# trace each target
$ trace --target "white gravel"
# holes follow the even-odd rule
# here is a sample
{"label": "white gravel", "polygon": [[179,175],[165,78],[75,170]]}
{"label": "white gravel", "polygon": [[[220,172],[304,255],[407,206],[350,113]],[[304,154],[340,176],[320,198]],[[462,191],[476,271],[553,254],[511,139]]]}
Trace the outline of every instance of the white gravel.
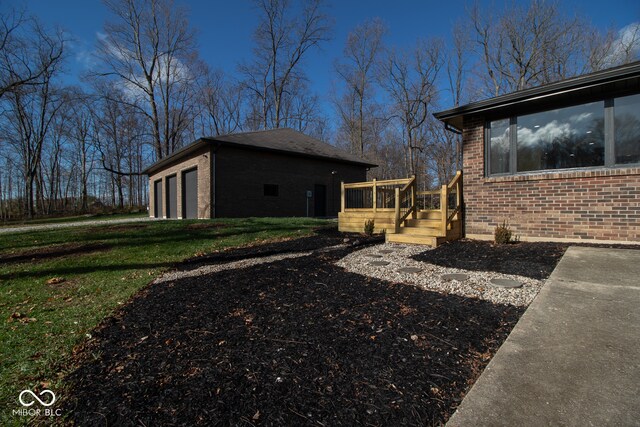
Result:
{"label": "white gravel", "polygon": [[[529,306],[544,284],[544,281],[516,275],[509,275],[487,271],[477,271],[443,267],[428,263],[413,260],[411,256],[430,250],[427,246],[421,246],[385,243],[380,245],[370,246],[350,254],[337,262],[337,265],[351,272],[384,280],[405,284],[413,285],[426,290],[477,298],[497,303],[519,306]],[[513,279],[523,284],[522,288],[508,289],[491,286],[489,281],[494,278]],[[462,273],[470,276],[464,281],[444,281],[441,276],[449,273]],[[397,270],[403,267],[416,267],[422,270],[418,273],[402,273]],[[385,266],[376,266],[369,264],[373,261],[386,261],[390,263]],[[389,253],[381,253],[381,250],[393,250]],[[381,255],[381,258],[372,257],[368,255]]]}
{"label": "white gravel", "polygon": [[224,263],[208,265],[205,265],[192,270],[182,271],[174,271],[166,273],[153,281],[154,284],[173,281],[176,280],[189,277],[195,277],[226,270],[243,268],[261,264],[265,264],[285,259],[296,258],[309,255],[313,252],[298,252],[296,253],[290,253],[278,254],[270,256],[249,258],[241,260]]}

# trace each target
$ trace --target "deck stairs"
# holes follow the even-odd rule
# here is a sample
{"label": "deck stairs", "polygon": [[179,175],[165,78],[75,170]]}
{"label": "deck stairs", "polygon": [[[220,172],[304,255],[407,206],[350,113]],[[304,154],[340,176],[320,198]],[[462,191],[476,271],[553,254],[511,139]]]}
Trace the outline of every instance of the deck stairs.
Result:
{"label": "deck stairs", "polygon": [[384,232],[388,242],[429,245],[435,247],[447,241],[461,238],[462,222],[461,198],[462,192],[462,175],[459,171],[450,183],[434,191],[416,191],[415,177],[404,180],[375,181],[342,185],[342,207],[339,216],[339,231],[363,232],[365,221],[373,219],[375,223],[375,232]]}

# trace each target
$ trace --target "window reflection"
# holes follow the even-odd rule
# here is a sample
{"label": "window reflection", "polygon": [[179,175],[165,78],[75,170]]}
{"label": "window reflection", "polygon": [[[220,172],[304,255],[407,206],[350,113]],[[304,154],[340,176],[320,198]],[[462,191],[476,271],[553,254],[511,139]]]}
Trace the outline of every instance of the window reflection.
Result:
{"label": "window reflection", "polygon": [[621,164],[640,163],[640,95],[634,95],[615,99],[614,104],[615,154],[616,164]]}
{"label": "window reflection", "polygon": [[582,105],[527,115],[517,117],[517,172],[525,171],[596,166],[604,165],[604,102],[596,102]]}
{"label": "window reflection", "polygon": [[490,173],[493,174],[507,173],[510,171],[509,164],[510,142],[509,139],[509,119],[504,119],[491,122],[490,127]]}

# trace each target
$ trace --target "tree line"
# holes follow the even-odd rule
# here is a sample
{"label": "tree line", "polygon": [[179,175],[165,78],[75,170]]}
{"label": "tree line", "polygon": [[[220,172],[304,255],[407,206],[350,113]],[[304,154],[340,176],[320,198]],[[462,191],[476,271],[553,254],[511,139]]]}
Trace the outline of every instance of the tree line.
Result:
{"label": "tree line", "polygon": [[[563,13],[559,3],[533,0],[527,5],[510,5],[501,10],[469,5],[466,16],[453,27],[450,39],[424,38],[409,46],[392,46],[387,41],[389,31],[383,19],[375,18],[357,24],[345,39],[343,51],[333,64],[336,86],[323,97],[314,92],[305,71],[305,60],[333,38],[333,21],[323,0],[252,0],[259,18],[254,34],[254,48],[241,64],[214,64],[235,71],[231,74],[204,61],[199,55],[194,29],[189,24],[187,8],[170,0],[104,0],[110,15],[98,40],[90,69],[82,76],[82,85],[65,85],[63,76],[69,59],[69,38],[62,30],[47,27],[25,10],[5,10],[0,16],[0,216],[5,220],[66,213],[85,213],[109,208],[142,208],[147,205],[148,183],[142,169],[201,136],[284,127],[293,128],[334,144],[380,165],[373,173],[378,179],[418,175],[420,186],[425,188],[444,183],[460,168],[460,136],[443,128],[431,115],[435,111],[637,60],[640,50],[640,24],[634,24],[619,32],[600,32],[583,19]],[[333,111],[323,111],[322,102],[330,102]]]}

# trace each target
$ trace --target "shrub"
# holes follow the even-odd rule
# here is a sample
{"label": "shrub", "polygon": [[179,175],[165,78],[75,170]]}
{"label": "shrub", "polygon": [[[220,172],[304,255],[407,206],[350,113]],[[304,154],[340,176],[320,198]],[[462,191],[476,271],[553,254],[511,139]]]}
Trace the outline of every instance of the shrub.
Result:
{"label": "shrub", "polygon": [[364,225],[364,233],[368,236],[372,236],[374,232],[375,227],[375,223],[374,219],[366,219]]}
{"label": "shrub", "polygon": [[503,224],[497,226],[494,233],[495,243],[500,244],[506,244],[512,242],[512,233],[507,222],[503,220]]}

